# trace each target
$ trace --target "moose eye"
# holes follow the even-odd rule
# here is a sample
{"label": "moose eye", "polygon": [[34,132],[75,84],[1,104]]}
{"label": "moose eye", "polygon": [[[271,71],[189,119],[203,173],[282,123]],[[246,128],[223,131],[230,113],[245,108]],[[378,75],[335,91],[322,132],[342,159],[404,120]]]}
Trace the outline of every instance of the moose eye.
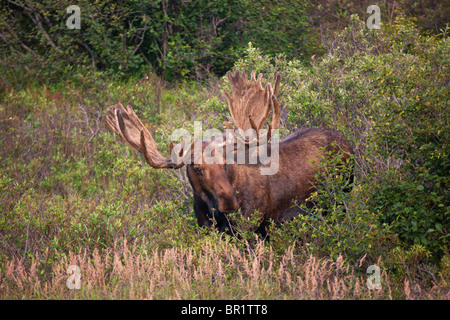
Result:
{"label": "moose eye", "polygon": [[198,166],[196,167],[193,168],[193,169],[195,173],[200,174],[202,173],[202,168]]}

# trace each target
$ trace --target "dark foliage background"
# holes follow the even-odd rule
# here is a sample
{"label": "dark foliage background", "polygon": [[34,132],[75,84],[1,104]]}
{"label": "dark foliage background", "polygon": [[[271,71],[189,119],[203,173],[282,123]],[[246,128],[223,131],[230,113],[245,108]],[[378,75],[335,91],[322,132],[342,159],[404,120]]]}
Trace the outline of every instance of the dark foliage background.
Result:
{"label": "dark foliage background", "polygon": [[[322,53],[321,34],[346,26],[351,13],[366,17],[370,16],[365,11],[371,1],[326,1],[288,0],[284,1],[224,0],[215,1],[205,0],[192,1],[168,0],[129,0],[121,1],[101,0],[95,1],[81,0],[76,3],[81,9],[81,29],[68,30],[66,20],[70,17],[65,8],[75,3],[69,0],[60,1],[52,0],[37,1],[17,0],[3,0],[0,9],[0,38],[2,78],[4,83],[24,84],[30,79],[41,81],[55,81],[70,74],[82,73],[88,71],[103,71],[112,76],[124,76],[144,70],[152,70],[166,80],[183,79],[203,79],[210,74],[222,76],[243,53],[249,42],[268,54],[284,53],[287,58],[295,58],[307,61],[312,54]],[[415,17],[418,27],[424,31],[437,34],[444,28],[450,13],[447,1],[402,0],[398,1],[382,1],[378,3],[383,12],[383,22],[392,23],[396,12],[402,11],[408,16]]]}

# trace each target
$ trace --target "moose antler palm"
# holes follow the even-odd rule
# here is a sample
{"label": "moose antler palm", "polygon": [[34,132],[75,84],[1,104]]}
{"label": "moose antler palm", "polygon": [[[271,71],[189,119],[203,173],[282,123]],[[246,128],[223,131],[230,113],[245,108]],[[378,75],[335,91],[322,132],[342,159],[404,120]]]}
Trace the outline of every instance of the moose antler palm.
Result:
{"label": "moose antler palm", "polygon": [[[184,166],[184,161],[190,154],[197,137],[195,137],[191,145],[185,150],[184,141],[181,145],[181,147],[175,162],[172,158],[165,158],[158,152],[155,141],[149,131],[142,123],[134,112],[130,105],[125,108],[120,104],[112,106],[107,110],[106,122],[115,133],[121,136],[123,140],[127,142],[133,149],[143,154],[148,164],[155,168],[171,168],[175,169]],[[170,153],[172,154],[173,145],[171,142],[170,149]]]}
{"label": "moose antler palm", "polygon": [[[268,82],[264,89],[261,84],[262,74],[259,74],[257,79],[255,71],[251,71],[250,82],[247,78],[247,73],[245,69],[240,72],[238,69],[234,74],[228,70],[227,75],[232,91],[231,97],[225,89],[224,92],[232,118],[236,126],[240,130],[236,132],[238,138],[246,143],[246,145],[250,144],[255,140],[247,141],[246,142],[240,131],[245,131],[251,128],[256,131],[256,135],[255,139],[259,141],[259,131],[267,120],[271,109],[273,110],[272,122],[269,127],[266,137],[266,142],[271,135],[271,130],[279,128],[280,118],[280,111],[279,104],[276,97],[278,93],[281,77],[278,73],[275,79],[274,88]],[[235,129],[230,123],[224,122],[227,127],[231,129]]]}

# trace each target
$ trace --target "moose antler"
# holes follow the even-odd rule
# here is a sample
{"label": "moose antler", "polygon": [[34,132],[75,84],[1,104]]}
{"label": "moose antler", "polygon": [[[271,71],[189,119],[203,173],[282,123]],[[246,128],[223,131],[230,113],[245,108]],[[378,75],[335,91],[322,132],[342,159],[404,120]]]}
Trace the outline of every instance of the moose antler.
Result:
{"label": "moose antler", "polygon": [[[279,104],[276,98],[279,90],[281,75],[276,75],[273,90],[270,83],[266,84],[265,88],[262,87],[261,82],[262,74],[259,74],[257,80],[255,77],[256,73],[252,70],[250,82],[247,78],[247,73],[244,68],[241,72],[237,71],[234,74],[228,70],[227,75],[232,91],[231,97],[225,89],[224,93],[227,100],[231,115],[235,124],[238,129],[245,131],[251,128],[255,130],[259,139],[259,131],[264,123],[266,122],[269,116],[270,109],[273,109],[272,122],[269,126],[267,137],[270,137],[271,130],[278,128],[280,120],[280,113]],[[247,146],[251,141],[245,141],[241,133],[237,134],[238,139],[243,140]],[[232,125],[227,122],[223,123],[230,129],[234,129]]]}
{"label": "moose antler", "polygon": [[[191,155],[192,148],[198,137],[194,137],[194,141],[185,151],[184,140],[175,161],[171,158],[165,158],[158,152],[155,141],[149,131],[142,123],[129,105],[125,109],[121,103],[110,107],[107,112],[106,122],[115,133],[119,135],[135,150],[143,154],[148,164],[155,168],[171,168],[176,169],[184,166],[186,158]],[[173,144],[171,142],[170,151],[172,155]]]}

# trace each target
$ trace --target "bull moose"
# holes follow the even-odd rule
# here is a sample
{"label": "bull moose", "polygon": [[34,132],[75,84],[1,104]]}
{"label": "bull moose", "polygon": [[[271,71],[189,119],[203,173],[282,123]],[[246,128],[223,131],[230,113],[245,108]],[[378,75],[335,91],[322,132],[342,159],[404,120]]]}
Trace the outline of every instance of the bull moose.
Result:
{"label": "bull moose", "polygon": [[[323,150],[332,151],[325,154],[338,155],[347,166],[351,166],[352,147],[342,134],[334,131],[315,128],[300,129],[280,141],[275,141],[273,133],[277,131],[280,121],[280,108],[277,98],[280,85],[280,76],[276,75],[273,87],[269,82],[263,88],[261,84],[262,74],[256,79],[254,70],[248,80],[246,70],[227,73],[232,92],[231,96],[225,89],[224,92],[235,127],[228,122],[224,123],[228,129],[236,129],[233,134],[199,141],[196,137],[192,143],[170,144],[170,158],[163,157],[158,151],[152,136],[136,115],[130,106],[124,107],[120,104],[108,108],[106,120],[111,129],[120,136],[134,149],[142,154],[149,165],[154,168],[176,169],[186,166],[186,173],[193,190],[194,210],[199,225],[209,227],[214,225],[222,231],[232,228],[228,213],[238,211],[245,217],[255,214],[261,215],[261,225],[257,230],[264,234],[265,224],[271,219],[277,223],[281,223],[301,213],[302,209],[293,203],[301,204],[307,202],[317,183],[315,176],[320,161],[319,153]],[[247,159],[252,152],[260,152],[262,146],[268,154],[277,154],[277,167],[272,174],[263,174],[262,170],[270,165],[259,160],[250,164],[249,160],[240,163],[235,161],[205,161],[205,150],[212,145],[216,151],[231,145],[224,153],[216,152],[213,156],[222,160],[231,153],[234,160],[242,145]],[[260,130],[268,118],[272,109],[272,119],[267,130]],[[252,130],[256,133],[250,137],[241,133]]]}

